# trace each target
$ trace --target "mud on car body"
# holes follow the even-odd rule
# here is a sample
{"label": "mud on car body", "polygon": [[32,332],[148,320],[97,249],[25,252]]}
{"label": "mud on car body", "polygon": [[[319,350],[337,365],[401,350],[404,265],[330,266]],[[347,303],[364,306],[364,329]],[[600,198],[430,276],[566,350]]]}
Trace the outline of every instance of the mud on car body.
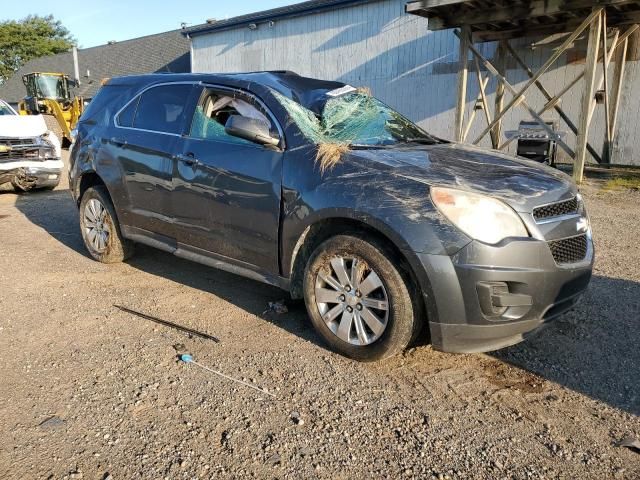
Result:
{"label": "mud on car body", "polygon": [[312,324],[332,349],[358,360],[377,360],[400,352],[425,329],[436,349],[453,352],[487,351],[513,344],[574,305],[590,280],[594,255],[588,218],[577,188],[565,174],[533,162],[436,139],[370,95],[341,83],[304,78],[288,71],[221,75],[202,74],[150,75],[112,79],[101,90],[80,119],[71,155],[70,186],[78,205],[83,238],[92,257],[104,262],[121,261],[133,253],[134,242],[144,243],[185,258],[285,288],[295,298],[304,298]]}
{"label": "mud on car body", "polygon": [[33,116],[21,116],[9,105],[0,99],[0,185],[10,183],[18,190],[27,191],[33,188],[54,188],[60,181],[63,165],[61,158],[61,150],[60,141],[54,133],[48,130],[44,120],[41,115]]}

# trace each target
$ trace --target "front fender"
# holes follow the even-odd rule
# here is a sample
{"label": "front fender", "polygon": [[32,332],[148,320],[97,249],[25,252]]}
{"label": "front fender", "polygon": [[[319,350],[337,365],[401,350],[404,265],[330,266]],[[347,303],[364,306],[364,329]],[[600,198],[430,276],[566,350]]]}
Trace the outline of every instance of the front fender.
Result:
{"label": "front fender", "polygon": [[[356,168],[346,162],[337,166],[328,179],[315,176],[316,181],[306,181],[296,172],[291,179],[294,185],[299,179],[298,188],[283,187],[283,215],[281,235],[283,275],[290,273],[292,256],[301,236],[310,226],[329,219],[347,219],[361,222],[378,231],[392,241],[399,250],[438,255],[452,255],[468,244],[471,240],[446,220],[437,210],[430,199],[428,186],[414,180],[397,176],[390,172],[371,169]],[[307,175],[306,179],[315,177]]]}

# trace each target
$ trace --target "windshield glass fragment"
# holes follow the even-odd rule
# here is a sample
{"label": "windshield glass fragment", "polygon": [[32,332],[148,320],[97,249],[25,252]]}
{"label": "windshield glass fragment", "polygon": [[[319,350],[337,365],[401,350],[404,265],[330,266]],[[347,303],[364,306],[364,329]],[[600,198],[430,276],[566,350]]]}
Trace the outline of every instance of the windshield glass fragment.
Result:
{"label": "windshield glass fragment", "polygon": [[436,139],[425,132],[403,116],[374,97],[364,92],[355,91],[339,96],[328,96],[319,116],[295,101],[286,97],[274,90],[274,95],[287,111],[292,119],[308,139],[317,144],[343,144],[353,146],[379,146],[390,145],[402,142],[437,143]]}

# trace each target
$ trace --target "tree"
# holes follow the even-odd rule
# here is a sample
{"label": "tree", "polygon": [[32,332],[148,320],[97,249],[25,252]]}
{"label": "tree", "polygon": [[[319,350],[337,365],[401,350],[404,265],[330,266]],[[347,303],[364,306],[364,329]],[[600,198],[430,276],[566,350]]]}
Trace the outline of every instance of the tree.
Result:
{"label": "tree", "polygon": [[0,83],[4,82],[16,71],[31,59],[63,52],[70,50],[76,41],[67,28],[64,27],[60,21],[54,19],[52,15],[45,16],[31,15],[19,21],[12,20],[0,22]]}

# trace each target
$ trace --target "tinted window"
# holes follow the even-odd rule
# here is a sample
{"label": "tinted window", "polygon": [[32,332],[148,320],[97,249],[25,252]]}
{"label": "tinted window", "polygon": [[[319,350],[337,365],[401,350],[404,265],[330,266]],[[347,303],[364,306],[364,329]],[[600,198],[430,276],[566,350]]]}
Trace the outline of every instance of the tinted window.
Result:
{"label": "tinted window", "polygon": [[79,122],[103,125],[107,125],[112,117],[123,104],[130,99],[132,86],[119,84],[117,85],[107,85],[100,87],[100,89],[90,102],[86,106]]}
{"label": "tinted window", "polygon": [[133,123],[133,127],[142,129],[176,134],[180,133],[182,127],[184,114],[189,96],[192,89],[192,85],[182,84],[168,85],[151,88],[142,94],[140,98]]}
{"label": "tinted window", "polygon": [[133,123],[133,119],[136,112],[137,107],[139,98],[137,98],[133,101],[119,114],[117,119],[118,125],[125,127],[131,127]]}

